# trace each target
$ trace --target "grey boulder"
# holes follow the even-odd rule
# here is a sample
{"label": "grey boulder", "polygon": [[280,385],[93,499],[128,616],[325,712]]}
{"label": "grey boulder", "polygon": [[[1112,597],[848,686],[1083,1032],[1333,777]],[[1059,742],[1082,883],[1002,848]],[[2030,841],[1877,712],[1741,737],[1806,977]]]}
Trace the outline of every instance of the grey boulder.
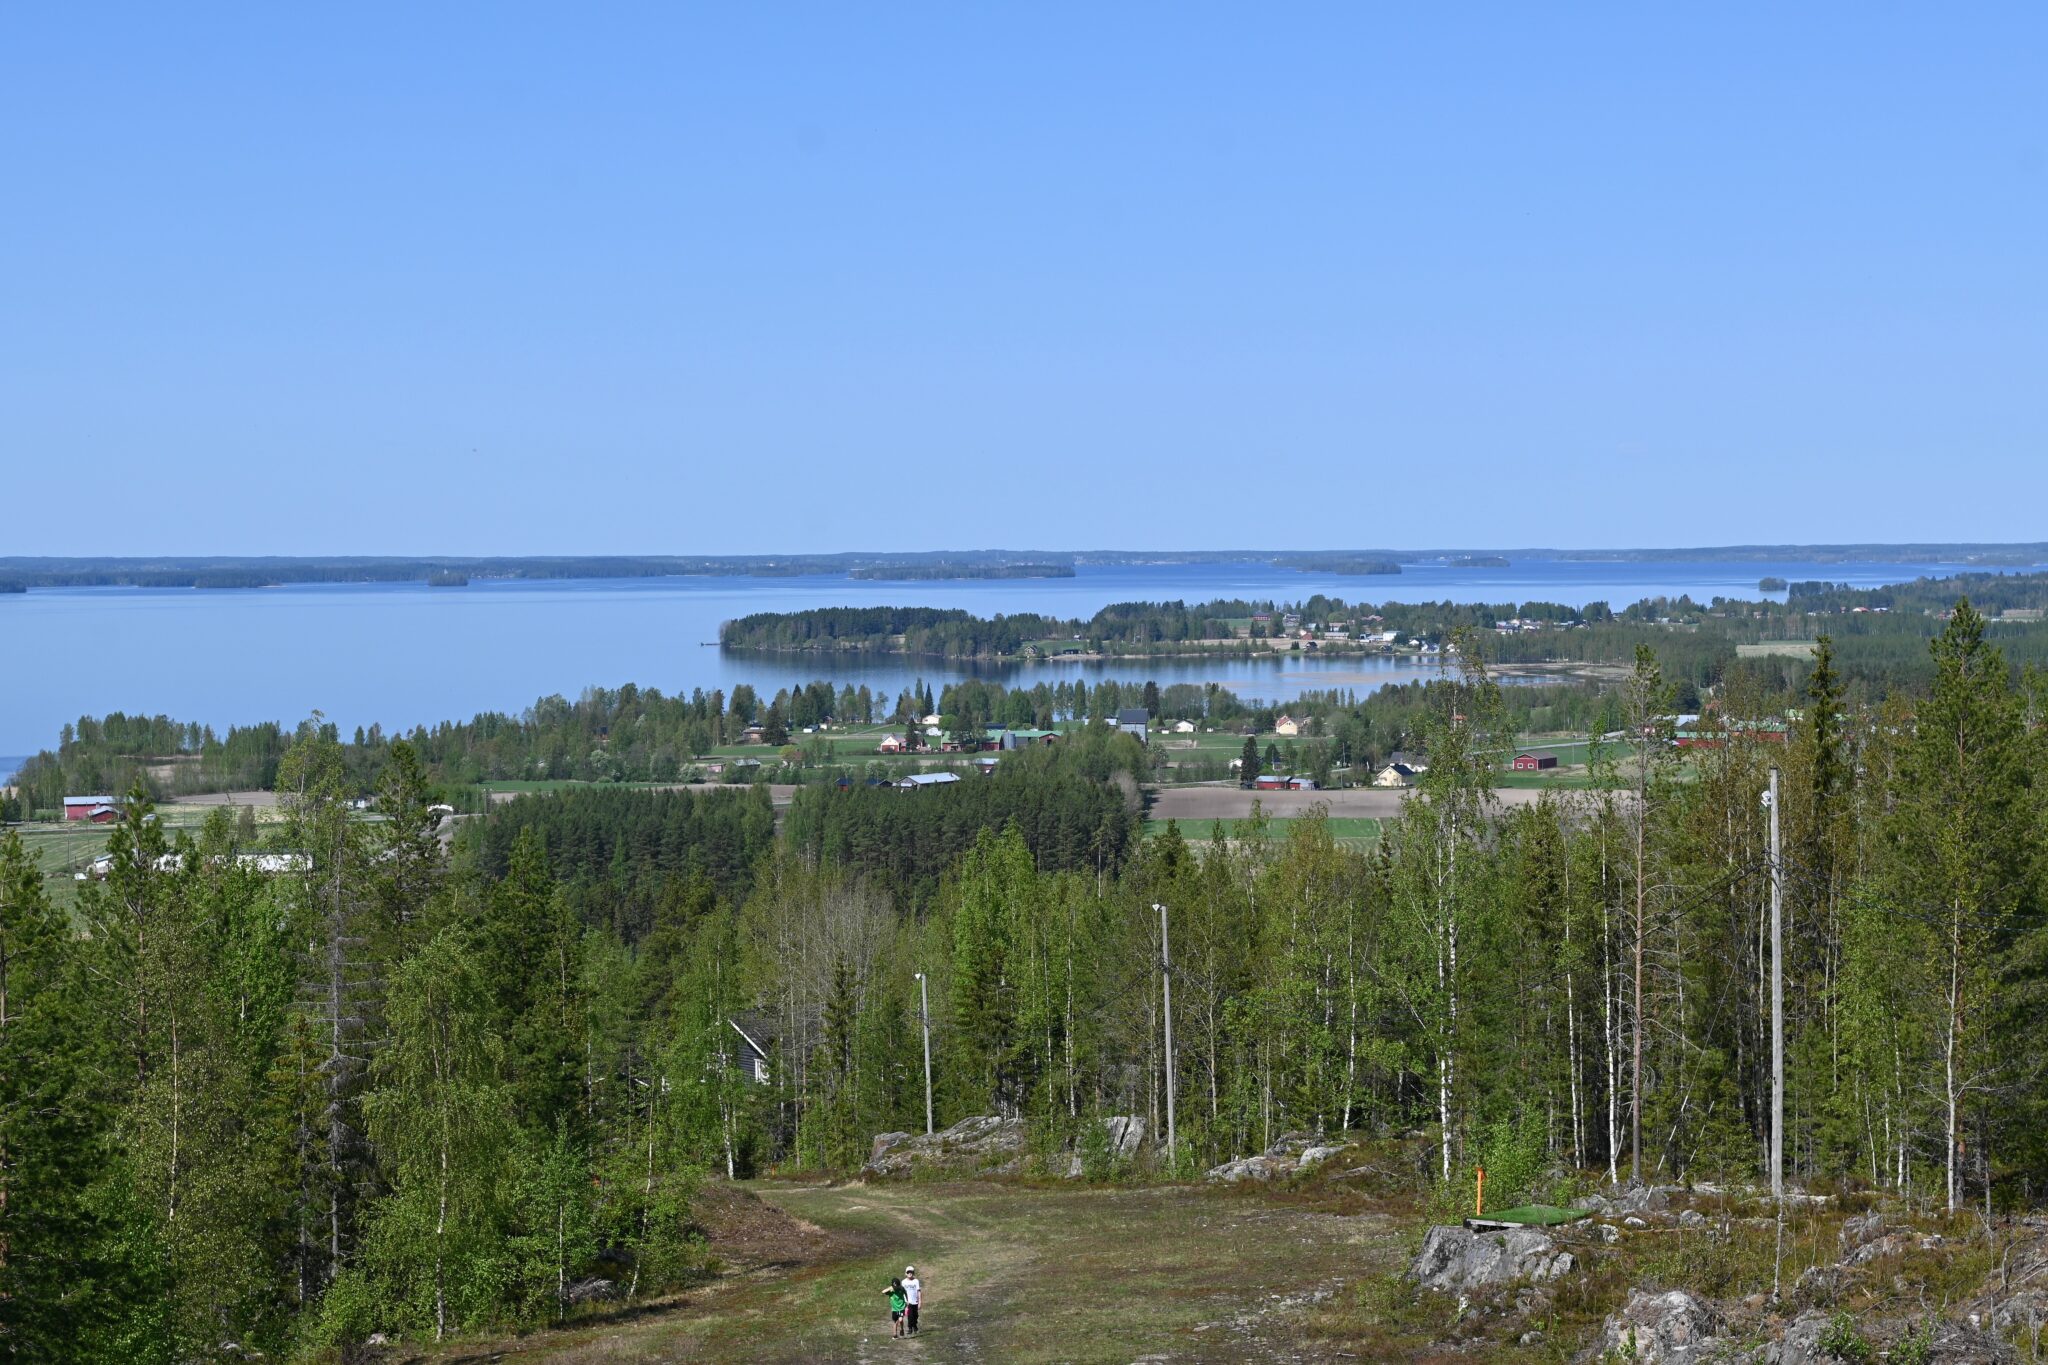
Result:
{"label": "grey boulder", "polygon": [[1423,1289],[1448,1292],[1503,1285],[1519,1281],[1541,1282],[1556,1279],[1572,1271],[1577,1263],[1571,1253],[1559,1249],[1551,1236],[1532,1228],[1478,1232],[1456,1225],[1440,1225],[1429,1228],[1422,1246],[1408,1270],[1408,1277]]}

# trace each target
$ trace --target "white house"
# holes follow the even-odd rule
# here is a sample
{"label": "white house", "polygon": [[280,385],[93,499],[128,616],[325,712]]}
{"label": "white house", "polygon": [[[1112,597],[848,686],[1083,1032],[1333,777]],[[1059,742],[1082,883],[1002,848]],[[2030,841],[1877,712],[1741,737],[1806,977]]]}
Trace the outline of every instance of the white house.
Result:
{"label": "white house", "polygon": [[1306,726],[1305,722],[1284,714],[1275,721],[1275,733],[1282,736],[1299,736]]}
{"label": "white house", "polygon": [[1376,773],[1373,779],[1373,786],[1385,788],[1405,787],[1413,784],[1418,770],[1403,762],[1391,762]]}
{"label": "white house", "polygon": [[1183,719],[1176,722],[1173,727],[1174,734],[1192,734],[1196,732],[1198,727],[1190,720]]}

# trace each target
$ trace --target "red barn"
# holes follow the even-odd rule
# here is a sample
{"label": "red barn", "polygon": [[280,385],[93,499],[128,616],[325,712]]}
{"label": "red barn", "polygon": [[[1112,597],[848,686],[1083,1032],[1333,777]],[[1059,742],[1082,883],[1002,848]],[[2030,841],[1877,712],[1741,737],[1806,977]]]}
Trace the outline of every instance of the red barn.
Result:
{"label": "red barn", "polygon": [[118,819],[120,814],[118,801],[115,797],[104,795],[88,795],[84,796],[67,796],[63,798],[64,820],[69,821],[82,821],[100,824],[110,823]]}
{"label": "red barn", "polygon": [[1511,763],[1514,771],[1535,771],[1553,769],[1557,766],[1556,755],[1549,753],[1526,752],[1517,755]]}

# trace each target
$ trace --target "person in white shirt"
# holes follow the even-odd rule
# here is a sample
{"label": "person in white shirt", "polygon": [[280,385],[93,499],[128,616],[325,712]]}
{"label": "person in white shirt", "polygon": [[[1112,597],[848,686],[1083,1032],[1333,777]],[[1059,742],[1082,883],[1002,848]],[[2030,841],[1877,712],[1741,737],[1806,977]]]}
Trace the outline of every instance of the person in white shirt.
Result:
{"label": "person in white shirt", "polygon": [[907,1265],[902,1280],[902,1284],[906,1299],[906,1326],[908,1334],[914,1335],[918,1332],[922,1291],[921,1281],[917,1278],[914,1265]]}

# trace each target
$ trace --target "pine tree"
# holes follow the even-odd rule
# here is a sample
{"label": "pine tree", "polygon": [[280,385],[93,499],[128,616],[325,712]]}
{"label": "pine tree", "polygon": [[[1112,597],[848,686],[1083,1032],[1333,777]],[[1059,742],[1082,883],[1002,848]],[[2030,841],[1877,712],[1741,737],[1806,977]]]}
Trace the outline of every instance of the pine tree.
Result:
{"label": "pine tree", "polygon": [[374,1172],[359,1105],[365,1076],[381,1027],[381,1006],[386,962],[377,954],[381,936],[368,900],[361,832],[348,818],[349,783],[344,758],[331,730],[315,712],[278,765],[278,792],[289,841],[309,856],[312,867],[297,879],[307,950],[302,965],[299,1007],[311,1016],[324,1053],[316,1068],[325,1094],[318,1146],[306,1153],[319,1167],[301,1174],[302,1184],[318,1184],[326,1205],[318,1280],[331,1283],[353,1248],[359,1202]]}

